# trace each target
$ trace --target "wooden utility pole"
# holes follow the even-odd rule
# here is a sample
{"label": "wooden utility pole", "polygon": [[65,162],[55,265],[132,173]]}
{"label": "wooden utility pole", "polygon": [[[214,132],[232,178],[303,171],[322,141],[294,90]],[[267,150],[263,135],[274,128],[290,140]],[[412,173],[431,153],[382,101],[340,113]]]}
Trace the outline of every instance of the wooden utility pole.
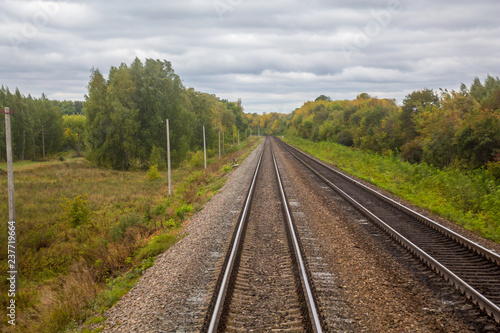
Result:
{"label": "wooden utility pole", "polygon": [[[9,260],[8,273],[13,279],[10,284],[14,283],[16,293],[18,289],[18,261],[17,234],[16,227],[14,186],[13,163],[12,149],[11,130],[10,116],[12,112],[7,106],[2,113],[5,113],[6,138],[7,162],[8,188],[8,202],[9,210],[8,233],[8,258]],[[11,264],[12,260],[14,264]]]}
{"label": "wooden utility pole", "polygon": [[220,132],[219,130],[218,137],[218,146],[219,160],[221,159],[221,147],[220,136]]}
{"label": "wooden utility pole", "polygon": [[171,184],[171,169],[170,150],[170,144],[169,125],[169,119],[166,119],[166,123],[167,139],[167,155],[168,175],[168,179],[169,195],[172,195]]}
{"label": "wooden utility pole", "polygon": [[238,145],[240,145],[240,133],[238,130]]}
{"label": "wooden utility pole", "polygon": [[205,170],[207,167],[207,163],[206,150],[206,146],[205,129],[205,125],[203,125],[203,138],[204,154],[204,166]]}

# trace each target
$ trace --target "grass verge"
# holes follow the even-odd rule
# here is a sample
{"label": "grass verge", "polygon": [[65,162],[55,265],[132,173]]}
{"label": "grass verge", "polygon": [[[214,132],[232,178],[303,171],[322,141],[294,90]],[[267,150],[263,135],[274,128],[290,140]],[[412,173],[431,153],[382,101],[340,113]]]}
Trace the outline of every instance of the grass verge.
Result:
{"label": "grass verge", "polygon": [[332,142],[313,142],[296,137],[287,137],[285,141],[324,161],[335,165],[346,172],[367,181],[433,213],[448,219],[486,238],[500,243],[500,187],[486,170],[480,169],[469,172],[447,168],[441,169],[425,164],[411,164],[403,161],[396,155],[385,156],[352,149]]}

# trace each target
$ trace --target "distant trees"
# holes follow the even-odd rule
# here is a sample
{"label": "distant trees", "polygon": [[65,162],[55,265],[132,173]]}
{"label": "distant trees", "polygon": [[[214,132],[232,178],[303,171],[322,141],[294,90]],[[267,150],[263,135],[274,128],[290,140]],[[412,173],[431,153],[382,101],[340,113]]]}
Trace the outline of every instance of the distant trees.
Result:
{"label": "distant trees", "polygon": [[152,158],[158,161],[158,152],[165,160],[166,146],[165,120],[169,119],[171,138],[172,161],[174,165],[180,164],[187,156],[190,150],[195,151],[203,148],[202,133],[202,126],[205,126],[208,149],[214,149],[218,144],[217,131],[225,131],[229,135],[239,131],[244,132],[248,125],[240,102],[231,102],[218,99],[216,96],[184,88],[180,79],[175,73],[170,62],[150,59],[146,59],[144,64],[137,57],[129,67],[125,64],[111,68],[107,81],[97,69],[92,70],[85,103],[87,156],[99,166],[120,169],[147,166]]}
{"label": "distant trees", "polygon": [[60,113],[64,115],[80,115],[84,114],[83,105],[83,101],[62,101],[53,100],[52,103],[55,107],[59,109]]}
{"label": "distant trees", "polygon": [[[500,80],[488,75],[483,84],[477,77],[468,89],[463,83],[458,91],[441,90],[440,94],[427,88],[410,93],[405,97],[401,106],[396,105],[395,100],[374,98],[365,93],[359,94],[355,100],[332,101],[323,94],[313,102],[306,102],[302,107],[287,115],[273,114],[266,114],[259,116],[263,130],[271,134],[297,135],[315,141],[333,141],[344,145],[385,154],[390,153],[400,154],[403,159],[413,163],[424,162],[442,168],[448,166],[470,169],[486,166],[492,173],[500,171]],[[267,119],[274,119],[271,124]]]}
{"label": "distant trees", "polygon": [[[189,152],[203,149],[202,126],[205,126],[208,152],[213,155],[218,146],[218,132],[225,132],[226,144],[236,142],[238,131],[243,139],[249,133],[267,135],[295,135],[315,141],[333,141],[343,145],[386,154],[398,154],[404,160],[414,163],[424,162],[442,168],[448,166],[470,169],[485,167],[500,178],[500,79],[488,75],[484,82],[476,77],[470,87],[461,84],[459,91],[442,90],[438,92],[426,88],[407,94],[400,107],[391,99],[379,99],[362,92],[353,100],[331,100],[327,95],[321,95],[289,114],[270,113],[258,114],[244,114],[241,100],[233,101],[222,100],[213,95],[185,88],[169,61],[146,59],[144,63],[136,58],[130,66],[124,64],[111,68],[107,80],[98,69],[92,69],[85,101],[49,101],[44,94],[39,98],[22,95],[18,89],[13,93],[6,87],[0,87],[0,108],[8,106],[13,110],[12,127],[14,157],[18,160],[39,160],[43,155],[42,134],[45,142],[45,154],[52,155],[68,149],[77,151],[78,155],[86,153],[87,158],[99,166],[118,169],[141,168],[157,164],[162,169],[166,153],[165,119],[170,121],[172,160],[174,165],[178,165],[189,156]],[[5,141],[0,139],[0,160],[5,160]],[[4,119],[0,116],[0,136],[5,136]]]}
{"label": "distant trees", "polygon": [[[238,131],[242,137],[247,130],[249,120],[243,112],[241,100],[233,101],[222,100],[213,95],[196,91],[192,88],[186,89],[168,61],[148,59],[143,63],[137,57],[130,66],[122,63],[118,68],[112,66],[106,79],[99,69],[92,69],[85,101],[50,101],[43,95],[39,99],[22,95],[17,88],[14,94],[5,87],[0,87],[0,108],[9,107],[13,110],[12,127],[14,159],[19,160],[40,160],[43,155],[42,134],[45,142],[45,155],[52,155],[68,150],[76,151],[78,156],[85,154],[87,158],[99,166],[123,170],[131,168],[143,168],[152,164],[162,168],[166,157],[166,119],[169,119],[171,140],[171,158],[174,166],[178,165],[189,156],[189,152],[203,149],[202,129],[205,125],[208,152],[213,155],[218,147],[218,132],[225,132],[226,145],[237,141]],[[5,140],[0,140],[0,161],[5,159]],[[0,136],[5,137],[4,117],[0,117]]]}
{"label": "distant trees", "polygon": [[321,95],[315,99],[316,102],[321,100],[330,102],[331,100],[331,98],[325,95]]}
{"label": "distant trees", "polygon": [[[24,160],[29,159],[36,160],[41,158],[44,153],[43,149],[45,145],[45,154],[48,155],[57,153],[62,149],[63,141],[63,132],[61,115],[59,110],[42,94],[41,98],[34,98],[29,95],[23,96],[17,88],[15,93],[11,93],[8,88],[0,87],[0,108],[9,107],[12,111],[14,115],[11,119],[13,153],[15,160]],[[5,160],[5,139],[0,140],[0,160]],[[0,117],[0,135],[5,136],[5,128],[4,117]],[[43,135],[44,146],[42,141]]]}

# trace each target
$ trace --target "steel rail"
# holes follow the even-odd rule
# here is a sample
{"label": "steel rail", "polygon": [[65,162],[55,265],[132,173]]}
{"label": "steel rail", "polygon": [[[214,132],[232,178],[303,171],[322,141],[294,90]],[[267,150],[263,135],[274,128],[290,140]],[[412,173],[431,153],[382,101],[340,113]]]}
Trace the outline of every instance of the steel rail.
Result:
{"label": "steel rail", "polygon": [[233,241],[233,245],[225,268],[223,278],[218,293],[214,308],[212,312],[209,326],[207,332],[212,333],[217,330],[217,326],[221,316],[225,298],[229,284],[230,277],[234,264],[236,258],[236,254],[240,244],[242,233],[249,209],[260,167],[265,147],[264,144],[262,149],[253,177],[245,202],[243,209],[238,221],[238,226]]}
{"label": "steel rail", "polygon": [[[338,193],[372,221],[378,225],[389,235],[404,247],[418,257],[462,292],[481,308],[498,322],[500,322],[500,307],[488,299],[435,259],[399,233],[338,187],[299,157],[289,149],[290,145],[285,143],[282,146],[293,156],[330,187]],[[473,250],[484,257],[489,259],[496,263],[500,263],[500,257],[495,253],[438,224],[435,222],[366,186],[321,162],[314,159],[314,161],[366,190],[408,214],[427,224],[432,223],[433,229],[441,232],[461,244]],[[280,140],[279,142],[284,143]]]}
{"label": "steel rail", "polygon": [[321,323],[310,283],[308,278],[305,264],[301,252],[301,250],[293,222],[291,216],[287,198],[284,189],[273,149],[271,149],[274,164],[279,186],[279,188],[289,230],[293,245],[293,249],[295,254],[299,270],[299,273],[303,288],[307,305],[309,310],[309,317],[311,321],[311,326],[314,332],[322,333]]}

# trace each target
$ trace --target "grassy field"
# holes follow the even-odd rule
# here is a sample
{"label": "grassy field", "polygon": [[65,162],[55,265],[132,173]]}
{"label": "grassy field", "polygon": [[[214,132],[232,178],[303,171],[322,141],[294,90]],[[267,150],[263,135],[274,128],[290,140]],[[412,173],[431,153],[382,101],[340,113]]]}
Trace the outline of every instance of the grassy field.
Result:
{"label": "grassy field", "polygon": [[[172,173],[173,195],[169,197],[166,172],[162,171],[157,179],[149,172],[141,171],[127,172],[98,169],[82,158],[63,161],[15,163],[15,184],[19,266],[20,274],[20,290],[16,297],[16,329],[6,324],[7,282],[0,284],[1,302],[1,317],[0,332],[58,332],[75,328],[89,318],[94,318],[112,305],[131,288],[142,272],[153,264],[155,256],[167,249],[182,236],[182,222],[211,199],[223,185],[227,174],[231,169],[231,160],[244,158],[256,143],[256,137],[248,142],[244,142],[238,147],[229,148],[222,161],[212,156],[206,170],[199,167],[199,154],[193,154],[192,158]],[[0,229],[0,245],[3,250],[7,248],[7,224],[2,222]],[[0,188],[7,189],[6,164],[0,165]],[[7,272],[6,249],[0,252],[0,271]],[[0,215],[7,222],[9,208],[3,203],[0,207]],[[7,191],[0,191],[0,201],[7,204]]]}
{"label": "grassy field", "polygon": [[338,144],[326,142],[313,142],[295,137],[287,137],[287,142],[327,162],[335,165],[348,173],[358,177],[382,188],[414,204],[453,221],[462,226],[496,242],[500,242],[500,188],[493,177],[484,169],[467,172],[446,168],[442,170],[425,164],[412,164],[402,161],[397,155],[385,156],[351,149]]}

